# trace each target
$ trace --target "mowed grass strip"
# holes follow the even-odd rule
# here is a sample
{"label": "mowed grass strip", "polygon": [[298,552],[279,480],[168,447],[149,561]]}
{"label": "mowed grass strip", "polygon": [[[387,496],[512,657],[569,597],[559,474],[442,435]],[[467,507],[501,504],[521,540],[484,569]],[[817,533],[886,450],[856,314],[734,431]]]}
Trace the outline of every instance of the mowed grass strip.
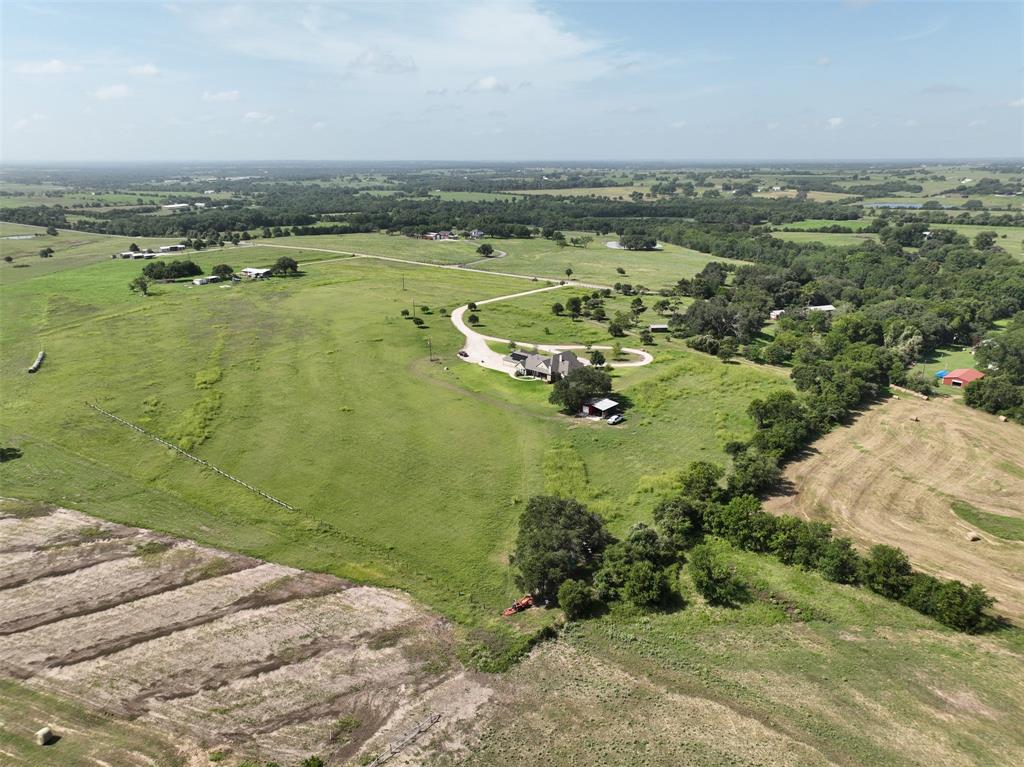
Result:
{"label": "mowed grass strip", "polygon": [[975,526],[981,530],[1004,540],[1020,541],[1024,540],[1024,519],[982,511],[963,501],[954,501],[951,507],[958,517]]}

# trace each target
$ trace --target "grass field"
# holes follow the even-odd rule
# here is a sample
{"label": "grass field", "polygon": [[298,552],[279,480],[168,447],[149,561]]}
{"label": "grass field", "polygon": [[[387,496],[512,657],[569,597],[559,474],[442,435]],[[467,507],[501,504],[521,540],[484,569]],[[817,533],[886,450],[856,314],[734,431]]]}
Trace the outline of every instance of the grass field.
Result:
{"label": "grass field", "polygon": [[997,245],[1005,250],[1011,255],[1019,259],[1024,259],[1024,227],[1007,227],[957,224],[953,225],[936,224],[934,228],[947,228],[954,229],[965,236],[973,242],[977,234],[981,232],[994,232],[998,233]]}
{"label": "grass field", "polygon": [[865,590],[830,584],[817,575],[781,566],[770,558],[737,551],[723,544],[718,550],[752,586],[753,599],[737,608],[710,607],[695,593],[685,567],[679,583],[688,607],[680,611],[645,616],[624,610],[569,628],[557,643],[546,645],[512,673],[514,695],[484,733],[481,746],[467,764],[566,765],[578,764],[625,765],[855,765],[1006,765],[1024,759],[1024,734],[1013,724],[1024,718],[1021,632],[1015,630],[981,638],[959,635]]}
{"label": "grass field", "polygon": [[[0,239],[0,258],[9,256],[13,259],[12,263],[0,263],[0,284],[11,284],[94,263],[111,260],[111,254],[125,251],[135,242],[142,250],[178,242],[181,238],[141,238],[115,237],[64,230],[60,230],[58,236],[47,236],[44,229],[7,223],[0,223],[0,237],[17,236],[28,234],[37,235],[32,239]],[[39,251],[47,247],[54,249],[54,256],[45,259],[39,257]],[[135,271],[142,267],[135,261]],[[176,254],[178,258],[187,256]]]}
{"label": "grass field", "polygon": [[[635,404],[626,429],[595,428],[556,416],[544,386],[529,386],[457,361],[462,336],[435,309],[522,290],[522,280],[359,259],[307,265],[306,276],[226,286],[159,285],[148,299],[127,291],[140,263],[108,259],[2,286],[3,441],[23,448],[25,458],[2,465],[5,494],[62,503],[115,520],[152,527],[275,561],[374,583],[400,586],[450,615],[472,621],[491,614],[514,593],[505,559],[521,502],[548,486],[579,487],[621,527],[650,514],[658,488],[672,485],[674,472],[697,456],[724,461],[724,442],[750,431],[745,405],[754,397],[790,384],[774,373],[681,350],[645,369],[622,372],[618,385]],[[202,457],[299,508],[297,514],[274,506],[87,409],[88,400],[194,450]],[[328,254],[266,248],[227,248],[192,256],[207,270],[221,261],[236,267],[269,263],[283,253],[305,262]],[[400,319],[399,309],[414,305],[436,307],[421,330]],[[24,370],[42,348],[48,356],[41,373],[29,377]],[[438,361],[427,362],[427,338]],[[417,241],[380,237],[385,244]]]}
{"label": "grass field", "polygon": [[617,198],[628,199],[633,192],[639,192],[645,195],[650,191],[650,185],[633,185],[598,187],[588,187],[553,189],[518,190],[509,194],[563,196],[579,196]]}
{"label": "grass field", "polygon": [[779,228],[794,229],[815,229],[829,227],[835,225],[855,231],[859,231],[867,227],[871,224],[873,218],[867,217],[861,219],[851,220],[809,219],[785,224]]}
{"label": "grass field", "polygon": [[[386,256],[439,264],[471,264],[476,269],[558,280],[566,278],[565,268],[572,267],[573,279],[611,286],[617,282],[629,283],[654,289],[672,284],[684,277],[692,277],[713,258],[704,253],[668,244],[658,251],[630,251],[611,249],[604,244],[613,237],[595,237],[587,248],[560,247],[552,241],[543,239],[486,239],[496,250],[506,252],[508,256],[483,259],[476,251],[482,241],[466,240],[445,242],[379,234],[352,234],[348,235],[319,235],[277,238],[263,244],[313,247]],[[583,233],[566,231],[566,238]],[[330,257],[314,253],[315,258]],[[620,267],[625,271],[624,275],[617,272]]]}
{"label": "grass field", "polygon": [[856,245],[866,241],[878,241],[878,235],[873,233],[828,233],[806,232],[792,232],[772,231],[772,237],[792,242],[821,242],[828,245],[837,246],[843,246]]}

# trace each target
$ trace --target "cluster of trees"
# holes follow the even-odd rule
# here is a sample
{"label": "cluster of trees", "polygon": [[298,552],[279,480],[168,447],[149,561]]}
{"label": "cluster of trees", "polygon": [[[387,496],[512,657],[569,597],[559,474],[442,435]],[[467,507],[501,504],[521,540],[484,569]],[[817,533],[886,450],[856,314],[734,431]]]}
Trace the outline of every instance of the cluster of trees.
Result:
{"label": "cluster of trees", "polygon": [[954,629],[979,634],[999,624],[988,610],[995,602],[981,586],[936,578],[913,570],[904,552],[896,548],[878,544],[862,556],[849,539],[834,536],[828,525],[787,516],[777,517],[763,511],[757,497],[745,491],[735,469],[728,477],[714,464],[694,461],[680,475],[680,492],[657,505],[653,528],[638,522],[620,541],[608,532],[601,518],[573,499],[545,496],[531,498],[522,514],[512,561],[517,570],[517,584],[541,600],[559,604],[570,618],[585,617],[603,603],[622,601],[641,608],[653,608],[678,599],[672,588],[678,567],[686,562],[696,589],[712,604],[732,605],[749,599],[749,587],[709,544],[709,537],[724,539],[737,548],[774,556],[784,564],[818,572],[830,582],[864,587],[898,601]]}
{"label": "cluster of trees", "polygon": [[150,280],[156,281],[173,280],[198,276],[203,274],[202,268],[191,260],[183,260],[161,261],[154,260],[144,266],[142,270],[143,275]]}
{"label": "cluster of trees", "polygon": [[987,373],[985,377],[969,384],[964,392],[966,404],[993,414],[1006,416],[1024,424],[1024,312],[1016,314],[1004,331],[991,334],[979,344],[975,354],[978,366]]}

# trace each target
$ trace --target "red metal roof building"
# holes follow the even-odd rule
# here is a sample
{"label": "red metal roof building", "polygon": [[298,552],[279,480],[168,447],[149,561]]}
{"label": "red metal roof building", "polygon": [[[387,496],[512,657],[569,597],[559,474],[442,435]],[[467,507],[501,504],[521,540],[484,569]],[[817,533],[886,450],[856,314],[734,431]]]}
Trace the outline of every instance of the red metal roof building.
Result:
{"label": "red metal roof building", "polygon": [[956,369],[946,374],[942,379],[943,385],[948,385],[960,388],[967,386],[971,382],[983,378],[985,374],[975,369]]}

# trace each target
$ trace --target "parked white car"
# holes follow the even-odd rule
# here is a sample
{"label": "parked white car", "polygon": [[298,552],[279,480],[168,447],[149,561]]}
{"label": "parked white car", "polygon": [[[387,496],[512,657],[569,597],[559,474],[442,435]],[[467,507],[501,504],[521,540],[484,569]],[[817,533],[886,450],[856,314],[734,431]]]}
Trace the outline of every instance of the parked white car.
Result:
{"label": "parked white car", "polygon": [[623,422],[625,419],[623,415],[616,414],[607,419],[607,423],[610,425],[616,425]]}

